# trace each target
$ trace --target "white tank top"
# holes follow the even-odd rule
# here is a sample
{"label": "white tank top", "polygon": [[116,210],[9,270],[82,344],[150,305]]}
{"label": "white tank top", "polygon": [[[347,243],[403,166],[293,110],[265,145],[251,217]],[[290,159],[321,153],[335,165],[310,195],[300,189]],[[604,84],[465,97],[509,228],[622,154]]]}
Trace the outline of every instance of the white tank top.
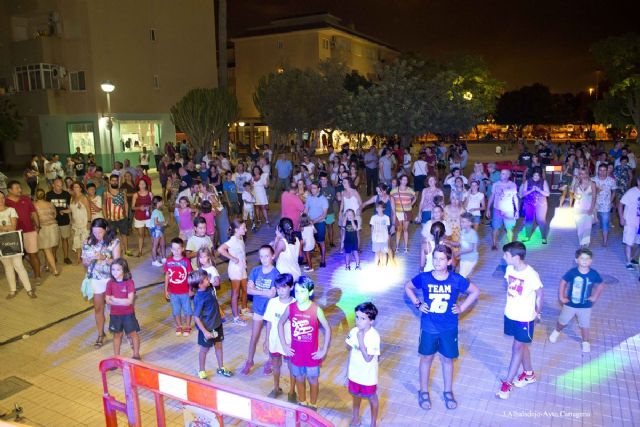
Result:
{"label": "white tank top", "polygon": [[347,211],[348,209],[352,209],[356,214],[359,207],[359,205],[357,197],[353,196],[351,197],[344,197],[343,200],[344,201],[343,206],[343,213]]}
{"label": "white tank top", "polygon": [[277,271],[282,274],[287,273],[292,275],[295,282],[300,277],[301,273],[300,267],[298,263],[298,258],[300,247],[300,242],[296,237],[295,243],[291,244],[284,240],[285,248],[279,255],[276,264]]}

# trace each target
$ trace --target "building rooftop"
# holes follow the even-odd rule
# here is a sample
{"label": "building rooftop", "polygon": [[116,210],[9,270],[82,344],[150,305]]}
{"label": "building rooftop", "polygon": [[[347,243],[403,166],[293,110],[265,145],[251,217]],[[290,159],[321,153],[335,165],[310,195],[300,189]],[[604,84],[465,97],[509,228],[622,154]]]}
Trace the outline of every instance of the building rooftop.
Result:
{"label": "building rooftop", "polygon": [[341,25],[342,19],[329,13],[324,12],[311,14],[286,17],[271,21],[268,25],[249,28],[239,36],[233,39],[239,39],[258,36],[285,33],[315,29],[332,28],[369,41],[376,44],[386,47],[394,51],[399,52],[395,47],[380,40],[355,30],[352,26]]}

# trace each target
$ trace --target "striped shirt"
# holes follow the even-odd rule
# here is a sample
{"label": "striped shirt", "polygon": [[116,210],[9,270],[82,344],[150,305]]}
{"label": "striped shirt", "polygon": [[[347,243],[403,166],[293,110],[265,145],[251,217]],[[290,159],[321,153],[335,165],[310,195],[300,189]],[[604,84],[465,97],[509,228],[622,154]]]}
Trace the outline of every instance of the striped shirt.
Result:
{"label": "striped shirt", "polygon": [[391,198],[394,200],[396,212],[410,212],[412,208],[412,199],[415,198],[415,193],[413,189],[407,187],[407,189],[401,191],[397,188],[393,189],[390,194]]}

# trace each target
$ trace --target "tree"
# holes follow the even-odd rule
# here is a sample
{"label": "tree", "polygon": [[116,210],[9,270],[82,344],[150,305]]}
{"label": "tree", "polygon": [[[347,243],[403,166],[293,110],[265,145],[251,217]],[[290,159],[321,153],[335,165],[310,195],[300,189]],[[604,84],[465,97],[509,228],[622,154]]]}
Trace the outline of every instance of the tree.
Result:
{"label": "tree", "polygon": [[[631,124],[635,125],[636,129],[640,130],[640,35],[636,33],[629,33],[625,35],[605,39],[594,44],[591,49],[597,62],[603,69],[611,85],[603,100],[597,103],[595,110],[596,118],[610,124],[624,127]],[[640,143],[640,131],[636,141]]]}
{"label": "tree", "polygon": [[[217,15],[218,19],[218,68],[218,87],[224,90],[228,90],[227,61],[227,0],[218,0],[218,11]],[[220,138],[220,147],[221,151],[227,154],[229,153],[229,146],[228,133],[223,131]]]}
{"label": "tree", "polygon": [[496,121],[501,124],[521,126],[532,124],[546,124],[550,122],[553,108],[553,97],[548,87],[537,83],[530,86],[526,86],[514,91],[510,91],[505,93],[499,98],[496,109]]}
{"label": "tree", "polygon": [[280,137],[295,133],[299,143],[303,132],[315,129],[326,129],[330,131],[334,128],[336,120],[335,107],[341,103],[346,95],[344,86],[345,66],[337,62],[330,60],[321,62],[317,69],[310,69],[304,70],[293,68],[285,68],[279,73],[272,73],[262,77],[254,94],[254,103],[265,121]]}
{"label": "tree", "polygon": [[343,87],[349,92],[357,95],[361,89],[367,89],[372,86],[372,82],[360,74],[356,70],[352,70],[351,72],[345,75]]}
{"label": "tree", "polygon": [[210,148],[213,141],[228,132],[228,124],[236,120],[238,116],[238,105],[235,96],[229,93],[227,89],[221,88],[209,89],[200,88],[190,90],[180,101],[171,108],[171,115],[173,123],[186,134],[199,152],[204,154]]}
{"label": "tree", "polygon": [[0,98],[0,141],[3,144],[8,144],[17,139],[23,126],[23,121],[17,110],[15,105],[8,99],[4,98]]}

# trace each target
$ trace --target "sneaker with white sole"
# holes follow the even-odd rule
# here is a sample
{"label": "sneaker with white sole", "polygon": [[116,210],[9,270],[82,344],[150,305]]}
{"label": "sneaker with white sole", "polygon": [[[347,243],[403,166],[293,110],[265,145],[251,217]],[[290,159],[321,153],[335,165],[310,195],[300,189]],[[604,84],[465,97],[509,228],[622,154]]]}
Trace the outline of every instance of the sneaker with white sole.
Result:
{"label": "sneaker with white sole", "polygon": [[554,329],[554,331],[550,334],[549,339],[550,342],[552,343],[556,343],[559,336],[560,336],[560,332]]}
{"label": "sneaker with white sole", "polygon": [[152,266],[158,267],[162,267],[163,265],[162,263],[156,260],[152,262]]}
{"label": "sneaker with white sole", "polygon": [[590,353],[590,343],[586,341],[583,341],[582,344],[582,352],[585,353]]}
{"label": "sneaker with white sole", "polygon": [[510,383],[506,381],[502,380],[501,382],[501,386],[499,390],[496,394],[496,398],[497,397],[501,399],[504,400],[508,399],[510,395],[510,391],[512,390],[513,384]]}
{"label": "sneaker with white sole", "polygon": [[305,266],[303,269],[303,271],[307,273],[315,271],[314,270],[314,269],[308,266]]}
{"label": "sneaker with white sole", "polygon": [[242,320],[238,317],[234,317],[231,323],[234,325],[241,326],[246,326],[246,322]]}
{"label": "sneaker with white sole", "polygon": [[522,388],[537,381],[537,379],[534,372],[532,371],[531,370],[531,374],[528,374],[524,371],[514,380],[513,384],[515,387]]}

